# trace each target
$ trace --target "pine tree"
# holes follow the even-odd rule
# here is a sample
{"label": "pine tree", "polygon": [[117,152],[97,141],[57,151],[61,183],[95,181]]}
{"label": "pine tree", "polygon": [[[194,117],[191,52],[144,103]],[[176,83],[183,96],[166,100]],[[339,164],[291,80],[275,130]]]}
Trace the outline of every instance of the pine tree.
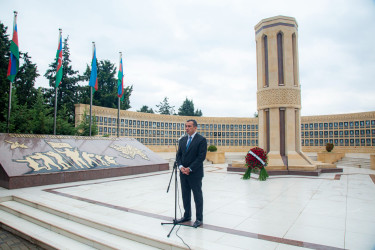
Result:
{"label": "pine tree", "polygon": [[195,116],[201,117],[203,115],[202,111],[197,109],[194,113],[194,117]]}
{"label": "pine tree", "polygon": [[178,115],[183,116],[194,116],[194,106],[193,101],[186,98],[182,105],[181,106],[178,110]]}
{"label": "pine tree", "polygon": [[52,134],[53,130],[53,109],[47,105],[43,96],[41,87],[39,88],[37,92],[36,100],[34,104],[32,109],[29,111],[31,115],[32,119],[30,126],[32,133],[37,134]]}
{"label": "pine tree", "polygon": [[31,62],[31,57],[26,53],[20,53],[21,58],[23,58],[24,62],[20,68],[17,74],[14,85],[17,89],[17,93],[18,101],[20,105],[27,105],[28,108],[31,108],[36,99],[37,91],[34,86],[36,79],[39,75],[38,73],[36,64]]}
{"label": "pine tree", "polygon": [[187,97],[181,106],[178,111],[178,115],[185,116],[202,116],[202,111],[197,109],[198,110],[194,111],[194,105],[193,100],[189,100]]}
{"label": "pine tree", "polygon": [[124,99],[122,102],[121,100],[120,109],[125,110],[127,110],[131,108],[130,103],[130,97],[133,90],[133,85],[125,87],[124,92]]}
{"label": "pine tree", "polygon": [[[114,64],[107,60],[97,62],[98,68],[98,91],[95,91],[93,98],[93,105],[101,106],[111,108],[118,108],[117,83],[117,79],[115,78],[117,70]],[[88,85],[81,87],[78,92],[79,98],[79,102],[82,103],[89,104],[90,100],[90,90]],[[130,108],[130,96],[133,90],[133,86],[126,86],[125,89],[125,100],[120,103],[120,109],[126,110]],[[88,82],[90,77],[91,72],[91,68],[87,65],[85,73],[83,75],[83,79]]]}
{"label": "pine tree", "polygon": [[[33,116],[29,113],[26,105],[19,105],[17,95],[17,89],[13,87],[12,92],[12,97],[11,102],[12,112],[10,117],[9,132],[14,133],[31,133],[31,128],[30,123]],[[1,116],[3,121],[0,122],[0,132],[7,132],[7,121],[9,100],[8,97],[9,93],[5,93],[3,98],[7,100],[4,108],[1,112],[2,114]]]}
{"label": "pine tree", "polygon": [[[87,115],[87,110],[85,108],[83,115],[82,113],[82,118],[80,123],[79,124],[76,129],[76,135],[83,136],[88,136],[90,135],[89,130],[89,121],[90,121],[88,113]],[[95,114],[93,117],[92,115],[91,133],[92,136],[94,136],[98,134],[98,130],[96,120]]]}
{"label": "pine tree", "polygon": [[148,107],[147,105],[143,105],[140,110],[137,110],[137,112],[150,113],[154,113],[153,109]]}
{"label": "pine tree", "polygon": [[[16,133],[28,133],[31,131],[29,126],[30,116],[29,109],[35,101],[36,95],[36,90],[34,87],[35,81],[39,74],[38,75],[36,64],[31,62],[31,57],[26,53],[20,52],[20,56],[24,62],[20,67],[12,87],[12,97],[10,123],[9,131]],[[8,100],[10,83],[6,76],[9,60],[9,49],[10,43],[7,33],[6,35],[7,27],[0,22],[0,107],[2,107],[0,118],[0,131],[6,132],[8,111],[9,99]]]}
{"label": "pine tree", "polygon": [[[7,28],[0,20],[0,107],[3,107],[5,110],[5,106],[8,107],[8,103],[9,89],[10,84],[8,79],[7,78],[7,71],[9,60],[9,45],[10,47],[9,35],[6,34],[7,30]],[[7,116],[3,117],[1,114],[0,118],[0,122],[6,123],[7,119]],[[8,110],[5,111],[8,112]]]}
{"label": "pine tree", "polygon": [[66,114],[68,113],[66,105],[62,105],[62,106],[58,111],[56,122],[56,134],[61,135],[75,135],[76,133],[76,129],[74,125],[74,124],[68,122],[68,121],[66,118]]}
{"label": "pine tree", "polygon": [[[74,116],[75,108],[74,104],[77,103],[78,97],[77,91],[78,87],[78,83],[82,78],[79,74],[78,76],[78,71],[74,70],[71,65],[69,44],[68,43],[69,37],[64,39],[63,48],[63,72],[62,81],[58,89],[58,109],[64,105],[66,105],[67,111],[66,117],[70,123],[74,123]],[[49,84],[51,88],[44,90],[45,96],[48,100],[50,106],[54,106],[55,85],[56,75],[57,61],[54,59],[50,65],[44,76],[49,80]]]}
{"label": "pine tree", "polygon": [[169,115],[173,115],[174,113],[174,106],[170,106],[168,99],[168,97],[165,97],[163,101],[158,105],[155,106],[159,109],[158,110],[157,112],[160,114]]}

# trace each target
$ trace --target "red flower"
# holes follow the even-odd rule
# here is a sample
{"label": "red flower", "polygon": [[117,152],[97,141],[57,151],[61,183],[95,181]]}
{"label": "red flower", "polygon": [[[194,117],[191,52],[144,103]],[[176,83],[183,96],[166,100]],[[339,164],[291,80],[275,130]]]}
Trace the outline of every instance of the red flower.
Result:
{"label": "red flower", "polygon": [[[245,159],[247,167],[254,169],[261,169],[264,167],[262,163],[255,157],[249,152],[247,154]],[[267,163],[267,155],[265,151],[261,148],[257,147],[253,148],[252,147],[251,151],[260,158],[263,162]]]}

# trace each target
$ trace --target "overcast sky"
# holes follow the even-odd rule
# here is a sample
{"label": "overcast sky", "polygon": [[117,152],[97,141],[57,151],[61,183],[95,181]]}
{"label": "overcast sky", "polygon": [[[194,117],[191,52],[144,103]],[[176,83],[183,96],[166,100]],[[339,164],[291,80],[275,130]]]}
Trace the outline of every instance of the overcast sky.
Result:
{"label": "overcast sky", "polygon": [[58,29],[62,27],[64,39],[68,34],[73,69],[83,73],[92,56],[92,41],[96,42],[98,60],[109,60],[118,67],[119,51],[123,51],[124,75],[124,84],[135,86],[130,99],[132,112],[138,110],[144,104],[154,109],[166,96],[177,111],[186,97],[193,100],[195,107],[202,110],[204,116],[217,117],[252,117],[256,111],[256,57],[254,26],[263,19],[279,15],[295,17],[298,23],[299,45],[299,64],[302,95],[302,115],[319,115],[371,111],[375,111],[375,0],[317,0],[313,1],[293,0],[286,1],[272,0],[253,1],[231,0],[214,0],[210,1],[194,0],[139,0],[135,1],[93,0],[89,1],[67,0],[63,1],[43,0],[34,1],[24,0],[0,0],[0,19],[8,28],[8,33],[11,38],[13,21],[13,10],[18,11],[18,21],[19,47],[22,52],[29,52],[33,62],[37,64],[40,76],[37,80],[36,86],[48,87],[48,82],[43,76],[56,55],[58,35]]}

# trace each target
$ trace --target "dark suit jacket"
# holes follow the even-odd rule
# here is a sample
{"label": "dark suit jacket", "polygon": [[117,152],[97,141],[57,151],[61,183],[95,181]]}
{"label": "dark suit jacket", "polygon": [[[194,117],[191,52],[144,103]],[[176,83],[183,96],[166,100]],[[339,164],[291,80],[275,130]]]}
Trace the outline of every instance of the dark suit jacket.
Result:
{"label": "dark suit jacket", "polygon": [[177,163],[179,167],[181,165],[185,167],[189,167],[192,171],[189,176],[200,177],[204,177],[203,164],[204,159],[205,161],[207,150],[207,143],[206,139],[201,134],[196,133],[189,146],[188,150],[186,150],[186,146],[188,138],[188,136],[183,137],[179,142],[179,146],[177,156]]}

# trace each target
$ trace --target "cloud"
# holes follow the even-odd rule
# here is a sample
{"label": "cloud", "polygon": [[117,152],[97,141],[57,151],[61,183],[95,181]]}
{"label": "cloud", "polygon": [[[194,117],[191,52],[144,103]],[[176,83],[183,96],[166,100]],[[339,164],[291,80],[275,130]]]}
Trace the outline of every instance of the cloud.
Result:
{"label": "cloud", "polygon": [[375,110],[374,86],[375,50],[373,43],[375,32],[375,1],[361,0],[357,1],[343,0],[319,0],[311,2],[292,0],[283,1],[269,0],[262,1],[228,0],[203,1],[193,0],[157,1],[147,0],[133,1],[99,0],[85,1],[66,0],[63,4],[54,1],[42,0],[36,1],[14,0],[1,2],[0,7],[1,20],[7,27],[12,27],[13,10],[19,10],[18,22],[20,50],[29,52],[41,75],[37,81],[37,86],[48,86],[47,80],[42,76],[54,58],[57,48],[58,28],[62,28],[64,38],[68,35],[73,68],[82,74],[91,59],[91,42],[96,41],[98,60],[109,60],[117,66],[119,51],[123,52],[125,84],[133,84],[134,91],[131,97],[132,110],[138,110],[143,104],[153,108],[167,96],[177,111],[186,97],[193,100],[195,107],[201,109],[204,115],[222,117],[230,116],[251,117],[256,110],[256,59],[254,26],[264,18],[280,15],[295,17],[298,23],[299,66],[302,89],[302,115],[341,113]]}

